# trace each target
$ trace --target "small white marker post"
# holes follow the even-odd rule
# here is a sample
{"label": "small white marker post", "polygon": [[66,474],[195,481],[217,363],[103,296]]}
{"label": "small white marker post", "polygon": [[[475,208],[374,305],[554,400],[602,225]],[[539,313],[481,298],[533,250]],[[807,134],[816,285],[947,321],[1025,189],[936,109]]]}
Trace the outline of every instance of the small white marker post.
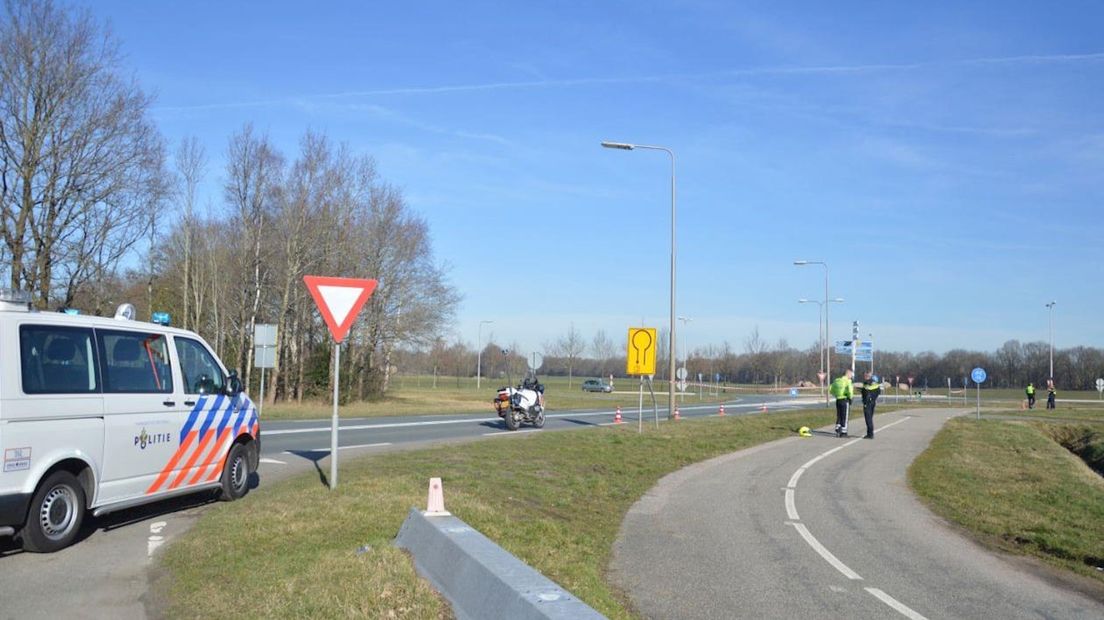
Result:
{"label": "small white marker post", "polygon": [[334,339],[334,379],[330,461],[331,467],[329,486],[331,490],[337,488],[339,416],[340,346],[364,304],[376,289],[377,280],[310,276],[304,276],[304,281],[331,333]]}
{"label": "small white marker post", "polygon": [[1098,400],[1104,399],[1104,378],[1098,378],[1095,383],[1096,387],[1098,391]]}

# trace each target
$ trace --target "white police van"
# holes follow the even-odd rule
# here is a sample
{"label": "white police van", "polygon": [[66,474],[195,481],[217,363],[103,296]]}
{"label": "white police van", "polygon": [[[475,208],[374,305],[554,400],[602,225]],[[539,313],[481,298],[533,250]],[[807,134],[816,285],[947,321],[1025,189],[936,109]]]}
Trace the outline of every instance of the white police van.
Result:
{"label": "white police van", "polygon": [[0,448],[0,536],[18,536],[26,550],[51,553],[68,545],[76,538],[86,511],[98,515],[186,493],[219,488],[223,499],[232,500],[244,495],[259,461],[259,419],[236,374],[227,370],[203,339],[189,331],[133,320],[134,307],[124,303],[113,318],[32,311],[25,293],[0,290]]}

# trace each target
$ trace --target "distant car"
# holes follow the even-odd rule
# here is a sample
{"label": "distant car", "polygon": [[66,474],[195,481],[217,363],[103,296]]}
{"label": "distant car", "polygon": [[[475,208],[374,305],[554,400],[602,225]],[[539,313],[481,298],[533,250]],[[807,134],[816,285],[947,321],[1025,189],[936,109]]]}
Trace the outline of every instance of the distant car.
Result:
{"label": "distant car", "polygon": [[585,392],[603,392],[608,393],[612,392],[612,386],[600,380],[594,379],[590,379],[583,382],[581,388]]}

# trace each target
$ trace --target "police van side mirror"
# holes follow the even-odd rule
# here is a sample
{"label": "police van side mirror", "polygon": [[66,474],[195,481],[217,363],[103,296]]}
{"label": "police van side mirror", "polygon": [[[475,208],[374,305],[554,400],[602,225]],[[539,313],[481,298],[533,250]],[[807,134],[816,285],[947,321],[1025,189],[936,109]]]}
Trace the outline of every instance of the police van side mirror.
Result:
{"label": "police van side mirror", "polygon": [[229,396],[238,396],[243,390],[242,382],[238,375],[236,370],[231,370],[226,382],[225,392]]}

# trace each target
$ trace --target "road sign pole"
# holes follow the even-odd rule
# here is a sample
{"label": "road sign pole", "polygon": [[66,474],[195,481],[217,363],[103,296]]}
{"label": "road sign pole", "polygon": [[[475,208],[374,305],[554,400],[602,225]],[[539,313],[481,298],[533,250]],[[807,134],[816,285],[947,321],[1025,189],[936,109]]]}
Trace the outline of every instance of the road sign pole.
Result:
{"label": "road sign pole", "polygon": [[640,375],[639,382],[639,391],[638,414],[638,433],[642,433],[642,425],[643,403],[643,397],[644,377]]}
{"label": "road sign pole", "polygon": [[258,405],[258,416],[263,417],[263,409],[265,389],[265,372],[266,368],[262,366],[261,370],[260,389],[260,401]]}
{"label": "road sign pole", "polygon": [[330,489],[334,490],[337,486],[338,458],[338,441],[339,419],[338,406],[340,366],[340,344],[335,342],[334,349],[334,375],[333,408],[331,436],[331,447],[330,458],[331,462],[330,483]]}
{"label": "road sign pole", "polygon": [[977,392],[977,400],[976,419],[980,422],[980,383],[976,383],[977,388],[976,390]]}

